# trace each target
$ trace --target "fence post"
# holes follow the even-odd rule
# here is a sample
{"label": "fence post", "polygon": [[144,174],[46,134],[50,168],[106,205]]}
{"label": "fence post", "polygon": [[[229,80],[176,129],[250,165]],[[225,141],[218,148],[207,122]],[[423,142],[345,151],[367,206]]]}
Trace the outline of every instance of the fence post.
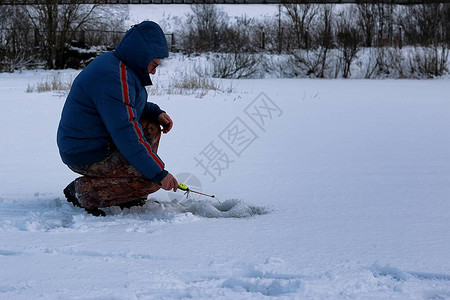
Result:
{"label": "fence post", "polygon": [[261,49],[265,49],[265,33],[262,29],[261,34]]}
{"label": "fence post", "polygon": [[305,30],[305,49],[309,49],[309,30],[307,30],[309,29]]}
{"label": "fence post", "polygon": [[175,48],[175,36],[173,32],[171,34],[171,51],[174,52]]}
{"label": "fence post", "polygon": [[281,18],[281,0],[279,0],[278,7],[278,50],[279,54],[281,54],[282,48],[282,35]]}
{"label": "fence post", "polygon": [[81,30],[80,32],[80,36],[79,40],[82,45],[85,46],[86,46],[85,30]]}
{"label": "fence post", "polygon": [[40,43],[39,30],[38,28],[34,28],[34,45],[35,47],[39,47]]}

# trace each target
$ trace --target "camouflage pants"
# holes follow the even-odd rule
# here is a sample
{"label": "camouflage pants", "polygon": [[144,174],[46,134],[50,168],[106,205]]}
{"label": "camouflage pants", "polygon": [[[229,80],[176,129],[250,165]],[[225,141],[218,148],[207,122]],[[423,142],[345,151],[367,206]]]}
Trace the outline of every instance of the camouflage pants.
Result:
{"label": "camouflage pants", "polygon": [[[148,194],[156,192],[160,187],[159,185],[145,177],[127,161],[117,149],[115,149],[101,161],[90,165],[82,166],[68,166],[71,170],[84,176],[80,177],[75,180],[75,191],[81,206],[87,209],[114,206],[140,198],[147,198]],[[161,135],[160,126],[148,120],[143,120],[140,122],[143,129],[145,137],[156,153]]]}

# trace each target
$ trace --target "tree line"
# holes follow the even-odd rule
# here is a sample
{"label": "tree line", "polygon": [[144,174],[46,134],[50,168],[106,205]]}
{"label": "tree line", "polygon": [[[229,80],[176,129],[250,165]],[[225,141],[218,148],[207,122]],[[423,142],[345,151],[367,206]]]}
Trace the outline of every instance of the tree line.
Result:
{"label": "tree line", "polygon": [[[188,15],[166,22],[179,25],[170,29],[169,41],[171,50],[187,54],[208,53],[214,62],[209,70],[197,70],[213,76],[226,78],[251,77],[261,77],[263,72],[277,69],[277,76],[298,77],[350,77],[358,59],[366,78],[385,77],[429,77],[440,76],[448,72],[448,60],[450,40],[450,3],[434,3],[403,6],[391,4],[354,4],[344,5],[322,4],[280,4],[277,15],[260,19],[243,17],[231,18],[217,6],[206,4],[192,5]],[[54,2],[44,5],[22,6],[3,6],[0,13],[0,70],[9,71],[19,68],[40,66],[51,69],[81,67],[100,52],[113,49],[125,32],[124,21],[128,17],[127,6],[83,5],[79,4],[61,5]]]}
{"label": "tree line", "polygon": [[0,71],[12,71],[16,69],[40,67],[51,69],[61,69],[69,67],[81,67],[80,62],[86,60],[102,51],[113,48],[121,39],[125,31],[123,24],[128,17],[128,9],[124,6],[89,5],[75,4],[61,5],[52,0],[48,0],[46,4],[42,5],[0,6]]}

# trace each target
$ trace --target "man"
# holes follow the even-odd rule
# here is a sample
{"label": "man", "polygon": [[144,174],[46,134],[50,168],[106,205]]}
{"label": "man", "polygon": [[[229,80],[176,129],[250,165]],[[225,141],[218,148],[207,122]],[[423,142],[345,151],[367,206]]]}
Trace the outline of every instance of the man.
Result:
{"label": "man", "polygon": [[157,150],[161,133],[161,125],[163,133],[168,133],[173,125],[171,118],[154,103],[147,102],[147,94],[145,86],[152,84],[149,74],[154,75],[161,59],[168,57],[168,47],[163,31],[155,22],[145,21],[131,28],[114,51],[103,54],[90,63],[75,79],[63,109],[57,135],[57,142],[62,160],[72,170],[84,176],[77,178],[63,190],[68,201],[94,215],[98,216],[106,214],[99,208],[117,205],[123,208],[144,204],[148,194],[155,192],[161,188],[176,191],[178,183],[174,176],[164,169],[164,163],[157,154]]}

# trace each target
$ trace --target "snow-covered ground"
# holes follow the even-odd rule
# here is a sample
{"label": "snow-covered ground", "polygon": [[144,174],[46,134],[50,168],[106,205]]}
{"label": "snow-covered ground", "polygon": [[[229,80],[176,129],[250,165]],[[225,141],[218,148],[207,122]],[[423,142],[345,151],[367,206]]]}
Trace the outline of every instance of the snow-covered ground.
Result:
{"label": "snow-covered ground", "polygon": [[[234,93],[210,93],[202,98],[191,95],[160,95],[149,97],[171,115],[175,123],[173,130],[162,138],[159,152],[169,170],[190,185],[216,195],[216,199],[194,196],[186,200],[181,193],[156,192],[152,197],[163,204],[148,203],[145,207],[122,211],[113,207],[104,218],[94,217],[66,202],[61,189],[77,176],[60,162],[55,139],[57,126],[64,99],[53,92],[26,93],[27,86],[52,77],[56,71],[25,71],[0,75],[0,102],[0,299],[395,299],[450,299],[450,85],[448,79],[415,81],[385,80],[317,80],[277,79],[220,81],[224,87],[233,85]],[[190,63],[176,56],[164,62],[155,81],[160,84]],[[73,79],[79,71],[70,70],[60,73],[65,80]]]}

